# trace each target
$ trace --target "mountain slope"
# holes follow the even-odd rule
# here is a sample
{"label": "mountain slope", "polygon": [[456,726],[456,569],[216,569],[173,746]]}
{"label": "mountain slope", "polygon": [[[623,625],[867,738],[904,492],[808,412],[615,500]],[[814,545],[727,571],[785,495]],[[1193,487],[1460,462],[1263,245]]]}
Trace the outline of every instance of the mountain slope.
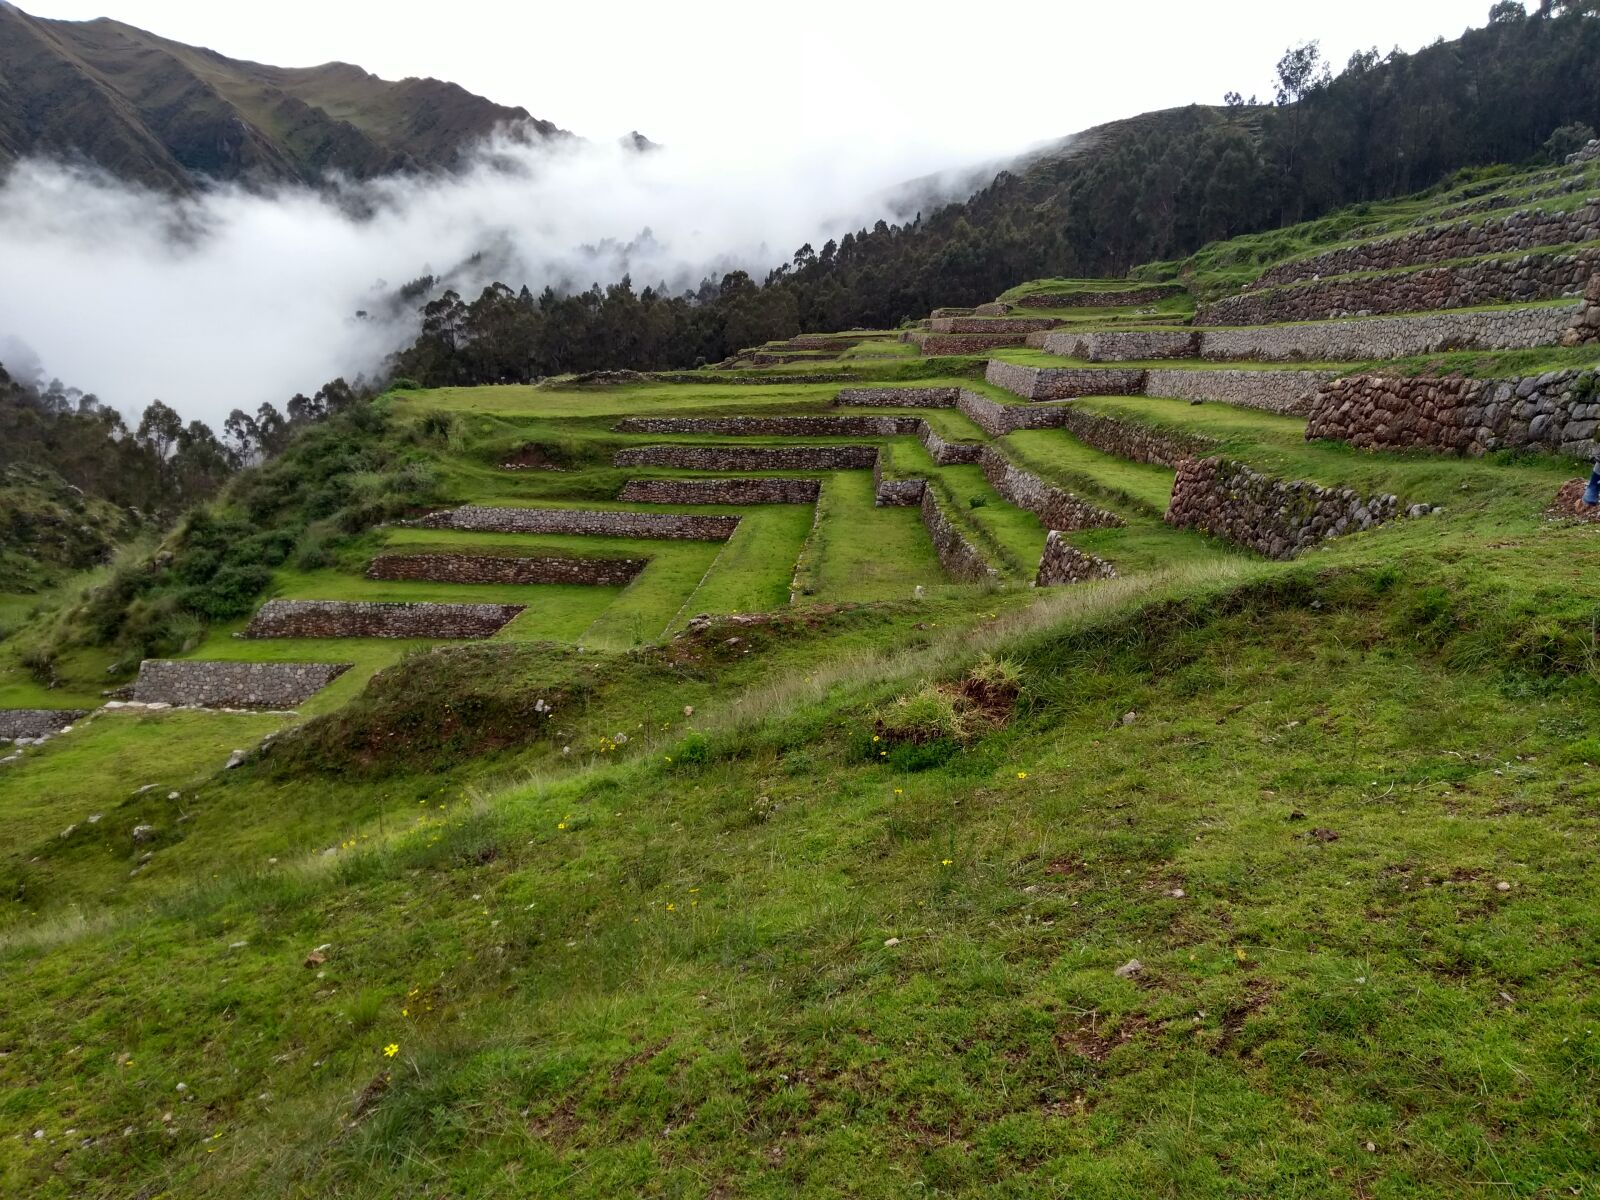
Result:
{"label": "mountain slope", "polygon": [[500,127],[536,140],[564,134],[521,108],[497,105],[450,83],[432,79],[382,80],[350,64],[332,63],[310,68],[281,68],[233,60],[212,51],[183,45],[109,19],[80,22],[43,20],[0,2],[0,166],[32,153],[86,159],[123,178],[162,188],[187,189],[202,179],[313,183],[330,170],[361,178],[398,170],[452,167],[465,147]]}

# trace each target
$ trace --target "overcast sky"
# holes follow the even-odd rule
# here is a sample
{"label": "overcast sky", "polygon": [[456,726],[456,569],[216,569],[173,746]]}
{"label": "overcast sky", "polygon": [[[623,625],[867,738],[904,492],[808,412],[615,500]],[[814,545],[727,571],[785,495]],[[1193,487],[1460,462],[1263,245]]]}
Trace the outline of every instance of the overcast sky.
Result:
{"label": "overcast sky", "polygon": [[590,137],[611,137],[636,128],[658,141],[725,145],[730,155],[755,138],[811,145],[842,139],[895,146],[901,159],[975,158],[1020,148],[1118,117],[1191,102],[1218,103],[1226,89],[1269,94],[1272,65],[1287,44],[1317,37],[1337,65],[1360,47],[1413,49],[1484,22],[1491,0],[1350,0],[1314,5],[1271,0],[1179,0],[897,4],[834,0],[779,5],[749,0],[651,0],[647,2],[459,0],[428,4],[390,0],[284,0],[247,6],[207,0],[23,0],[20,7],[38,16],[79,19],[107,16],[236,58],[303,67],[331,60],[354,62],[386,78],[432,74]]}

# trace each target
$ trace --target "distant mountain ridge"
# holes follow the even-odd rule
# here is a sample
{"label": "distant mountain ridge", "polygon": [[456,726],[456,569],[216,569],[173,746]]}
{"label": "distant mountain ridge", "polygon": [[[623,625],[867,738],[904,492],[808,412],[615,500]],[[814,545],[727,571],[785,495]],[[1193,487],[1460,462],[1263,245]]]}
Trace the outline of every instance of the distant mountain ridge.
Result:
{"label": "distant mountain ridge", "polygon": [[571,136],[519,107],[500,106],[454,84],[430,78],[386,81],[350,64],[336,62],[309,68],[282,68],[230,59],[213,51],[184,45],[110,19],[76,22],[35,18],[0,0],[0,170],[28,155],[88,161],[122,178],[168,190],[187,190],[207,180],[313,184],[331,172],[363,179],[398,171],[453,168],[467,148],[497,129],[533,141]]}

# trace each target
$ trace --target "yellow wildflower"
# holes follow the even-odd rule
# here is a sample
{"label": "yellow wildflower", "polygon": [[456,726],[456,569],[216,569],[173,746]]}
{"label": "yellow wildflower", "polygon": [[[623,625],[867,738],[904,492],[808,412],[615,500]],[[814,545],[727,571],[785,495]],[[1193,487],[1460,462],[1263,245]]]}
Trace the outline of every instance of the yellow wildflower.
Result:
{"label": "yellow wildflower", "polygon": [[390,1043],[383,1048],[383,1053],[385,1057],[392,1058],[397,1055],[400,1047],[397,1043]]}

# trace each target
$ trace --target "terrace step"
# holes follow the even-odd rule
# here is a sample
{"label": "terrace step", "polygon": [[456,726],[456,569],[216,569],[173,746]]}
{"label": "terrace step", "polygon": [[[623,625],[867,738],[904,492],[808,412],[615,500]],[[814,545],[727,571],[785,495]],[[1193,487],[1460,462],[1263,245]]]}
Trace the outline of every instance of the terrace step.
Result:
{"label": "terrace step", "polygon": [[738,527],[739,517],[690,514],[566,508],[504,507],[466,505],[404,524],[422,528],[513,534],[559,534],[664,539],[726,541]]}
{"label": "terrace step", "polygon": [[179,707],[290,710],[305,702],[352,667],[350,663],[228,661],[224,660],[148,660],[141,663],[132,698],[139,703],[161,703]]}
{"label": "terrace step", "polygon": [[492,637],[524,611],[524,605],[294,600],[272,600],[261,606],[240,636],[251,639],[274,638],[327,639],[334,638],[478,639]]}
{"label": "terrace step", "polygon": [[1162,396],[1194,402],[1215,402],[1282,413],[1305,414],[1316,389],[1339,375],[1337,371],[1318,371],[1223,369],[1039,367],[991,360],[986,371],[986,382],[1029,400],[1060,400],[1094,396]]}

